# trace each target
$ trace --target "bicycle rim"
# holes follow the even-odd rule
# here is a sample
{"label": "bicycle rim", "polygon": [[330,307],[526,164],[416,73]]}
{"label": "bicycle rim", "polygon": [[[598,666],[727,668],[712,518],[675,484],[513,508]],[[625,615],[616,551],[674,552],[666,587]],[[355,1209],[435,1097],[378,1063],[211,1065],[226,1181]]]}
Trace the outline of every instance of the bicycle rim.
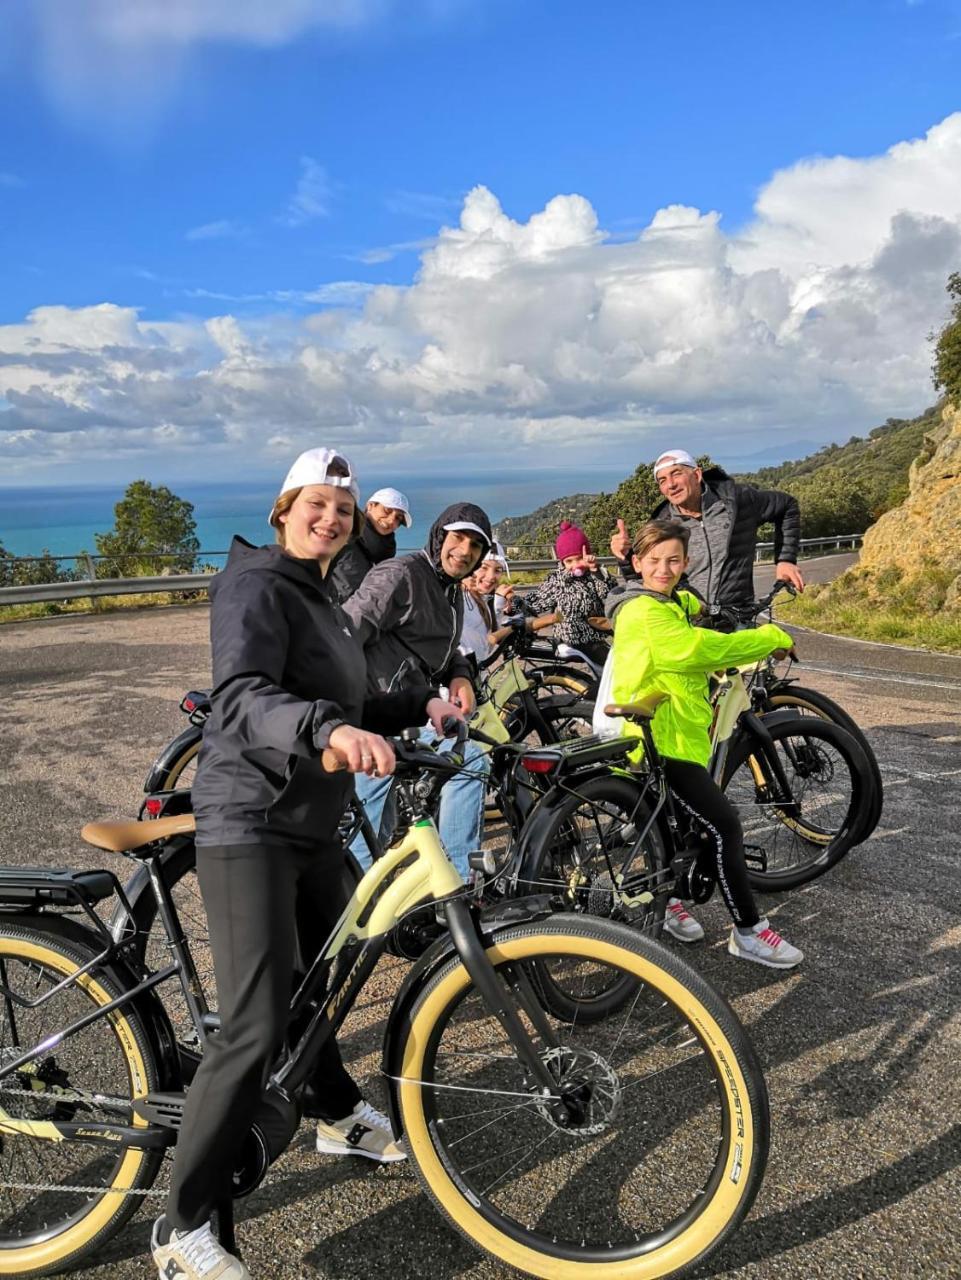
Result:
{"label": "bicycle rim", "polygon": [[[0,1082],[0,1105],[5,1113],[0,1132],[0,1274],[30,1276],[61,1270],[85,1257],[116,1233],[138,1206],[140,1197],[130,1193],[151,1186],[161,1159],[159,1153],[117,1146],[49,1139],[50,1122],[124,1123],[146,1128],[146,1122],[131,1114],[130,1103],[157,1086],[156,1066],[138,1015],[129,1009],[104,1016]],[[0,997],[0,1062],[8,1062],[74,1020],[108,1003],[119,994],[103,976],[85,975],[32,1011]],[[91,958],[55,938],[11,926],[0,931],[0,978],[11,991],[35,1001]]]}
{"label": "bicycle rim", "polygon": [[725,794],[738,811],[744,833],[745,846],[764,854],[766,869],[749,868],[750,883],[760,888],[790,888],[813,878],[830,868],[851,848],[858,835],[867,785],[866,765],[856,757],[852,740],[838,727],[812,716],[772,729],[772,738],[794,805],[792,809],[779,802],[780,789],[767,760],[760,752],[752,752],[749,744],[730,759],[724,785]]}
{"label": "bicycle rim", "polygon": [[772,709],[792,709],[798,714],[816,716],[838,726],[850,734],[865,757],[868,767],[871,784],[870,795],[861,815],[861,828],[858,839],[862,841],[868,838],[877,827],[883,808],[884,785],[879,763],[870,742],[855,720],[835,702],[820,692],[792,684],[768,695],[768,702]]}
{"label": "bicycle rim", "polygon": [[558,1094],[575,1097],[574,1122],[564,1127],[529,1082],[498,1022],[490,1016],[456,957],[431,980],[412,1011],[398,1095],[409,1151],[431,1196],[454,1225],[490,1254],[528,1274],[559,1280],[615,1275],[625,1280],[644,1280],[680,1274],[719,1245],[747,1212],[762,1177],[768,1142],[767,1099],[760,1068],[740,1025],[722,999],[689,967],[656,944],[612,923],[564,918],[546,924],[522,926],[502,933],[488,953],[494,966],[566,968],[566,982],[595,983],[598,969],[613,968],[634,985],[632,1001],[610,1019],[583,1026],[553,1023],[560,1045],[540,1053],[558,1081]]}

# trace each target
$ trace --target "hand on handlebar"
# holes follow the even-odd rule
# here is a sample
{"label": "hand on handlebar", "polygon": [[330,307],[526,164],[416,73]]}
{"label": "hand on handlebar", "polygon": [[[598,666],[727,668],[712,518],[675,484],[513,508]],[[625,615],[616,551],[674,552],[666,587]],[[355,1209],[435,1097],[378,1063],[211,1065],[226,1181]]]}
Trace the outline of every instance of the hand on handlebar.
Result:
{"label": "hand on handlebar", "polygon": [[451,678],[449,689],[450,701],[453,711],[457,718],[463,718],[473,712],[476,704],[476,698],[472,684],[465,676]]}
{"label": "hand on handlebar", "polygon": [[438,737],[446,737],[453,736],[457,731],[457,723],[465,721],[465,712],[459,704],[439,698],[433,698],[427,704],[426,709],[431,726]]}
{"label": "hand on handlebar", "polygon": [[795,647],[793,645],[790,649],[784,648],[780,648],[773,651],[772,656],[775,661],[781,661],[788,659],[796,663],[800,661]]}
{"label": "hand on handlebar", "polygon": [[803,576],[799,568],[796,564],[786,561],[779,561],[775,569],[775,578],[786,585],[792,594],[799,592],[803,593],[805,585]]}
{"label": "hand on handlebar", "polygon": [[354,773],[363,773],[369,776],[390,776],[394,771],[396,761],[393,749],[388,741],[379,735],[345,724],[334,728],[322,757],[324,768],[331,772],[345,768]]}

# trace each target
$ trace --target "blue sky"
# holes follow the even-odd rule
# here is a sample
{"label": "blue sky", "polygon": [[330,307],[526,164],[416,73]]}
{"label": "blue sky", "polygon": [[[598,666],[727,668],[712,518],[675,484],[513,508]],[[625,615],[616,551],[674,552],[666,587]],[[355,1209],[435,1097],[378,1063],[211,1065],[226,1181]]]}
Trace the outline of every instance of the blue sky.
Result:
{"label": "blue sky", "polygon": [[[430,461],[444,432],[460,439],[460,465],[481,467],[485,444],[583,469],[624,455],[626,470],[663,443],[729,433],[732,456],[792,452],[921,408],[931,399],[925,335],[944,314],[943,284],[961,246],[961,6],[954,0],[830,4],[536,3],[531,0],[123,0],[7,0],[11,36],[0,53],[0,457],[12,483],[132,475],[162,447],[171,474],[206,456],[221,475],[237,475],[321,438],[404,467]],[[582,309],[559,326],[557,309],[576,296]],[[904,329],[876,315],[896,305]]]}

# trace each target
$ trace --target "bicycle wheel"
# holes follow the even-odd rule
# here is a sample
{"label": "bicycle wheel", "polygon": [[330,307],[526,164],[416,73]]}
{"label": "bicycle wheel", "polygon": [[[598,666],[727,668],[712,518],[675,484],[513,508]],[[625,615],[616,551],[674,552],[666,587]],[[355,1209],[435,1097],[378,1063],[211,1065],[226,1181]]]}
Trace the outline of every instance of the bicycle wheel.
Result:
{"label": "bicycle wheel", "polygon": [[769,1141],[768,1103],[763,1077],[751,1044],[730,1008],[705,980],[661,946],[609,921],[560,916],[501,931],[486,954],[497,971],[548,967],[567,970],[565,981],[593,986],[608,968],[635,990],[629,1006],[604,1022],[582,1027],[548,1021],[559,1043],[550,1047],[541,1039],[541,1057],[557,1080],[560,1106],[544,1099],[455,955],[429,979],[406,1021],[397,1098],[408,1150],[429,1196],[459,1231],[495,1258],[528,1274],[553,1280],[585,1280],[609,1273],[625,1280],[681,1275],[721,1244],[747,1213],[763,1177]]}
{"label": "bicycle wheel", "polygon": [[769,891],[790,889],[814,879],[836,864],[861,838],[862,821],[873,786],[868,764],[856,743],[841,727],[813,716],[804,716],[769,727],[776,754],[788,784],[790,806],[786,804],[770,763],[751,737],[741,733],[731,748],[721,786],[740,814],[747,851],[757,850],[766,860],[766,870],[748,867],[751,885]]}
{"label": "bicycle wheel", "polygon": [[[92,1254],[120,1229],[141,1203],[138,1192],[152,1186],[162,1154],[116,1145],[57,1140],[50,1122],[121,1123],[145,1128],[147,1123],[131,1113],[131,1103],[157,1087],[157,1070],[150,1044],[136,1011],[129,1006],[94,1021],[0,1081],[0,1275],[34,1276],[58,1272]],[[75,975],[95,954],[55,936],[7,923],[0,925],[0,980],[9,991],[32,1002],[49,995],[37,1008],[24,1007],[9,997],[0,1000],[0,1063],[7,1064],[67,1025],[116,999],[122,993],[103,972]],[[50,994],[60,981],[75,976],[76,981],[58,993]]]}
{"label": "bicycle wheel", "polygon": [[[612,919],[655,937],[661,932],[667,893],[659,891],[669,861],[658,826],[652,825],[641,845],[635,850],[636,839],[648,824],[651,810],[637,783],[608,773],[580,783],[572,779],[570,795],[552,813],[531,841],[528,854],[518,872],[517,893],[555,891],[568,911]],[[556,974],[544,970],[536,974],[538,989],[555,1016],[571,1021],[606,1016],[630,997],[631,983],[619,981],[606,988],[566,990]]]}
{"label": "bicycle wheel", "polygon": [[877,758],[867,738],[855,720],[838,704],[821,692],[791,683],[773,690],[768,694],[767,703],[772,710],[793,709],[799,714],[815,715],[839,726],[852,736],[864,754],[868,764],[874,789],[864,813],[860,839],[865,840],[873,833],[880,819],[883,807],[883,780]]}

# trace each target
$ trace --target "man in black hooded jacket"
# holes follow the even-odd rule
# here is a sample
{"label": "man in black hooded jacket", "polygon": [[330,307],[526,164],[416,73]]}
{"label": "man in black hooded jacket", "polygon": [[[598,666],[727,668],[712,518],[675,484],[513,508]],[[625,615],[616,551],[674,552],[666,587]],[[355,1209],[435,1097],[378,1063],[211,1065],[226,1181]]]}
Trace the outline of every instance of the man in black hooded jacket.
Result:
{"label": "man in black hooded jacket", "polygon": [[[474,709],[471,661],[459,650],[464,608],[461,581],[472,573],[494,542],[489,519],[481,508],[471,503],[454,503],[433,522],[425,549],[376,564],[367,574],[357,591],[342,604],[366,652],[369,692],[398,691],[426,684],[448,687],[450,700],[468,716]],[[394,814],[387,803],[393,780],[357,775],[356,787],[372,825],[382,839],[389,836]],[[460,845],[451,811],[458,802],[458,787],[451,781],[442,792],[440,827],[445,844]],[[366,846],[359,836],[352,847],[356,856],[366,865]]]}

